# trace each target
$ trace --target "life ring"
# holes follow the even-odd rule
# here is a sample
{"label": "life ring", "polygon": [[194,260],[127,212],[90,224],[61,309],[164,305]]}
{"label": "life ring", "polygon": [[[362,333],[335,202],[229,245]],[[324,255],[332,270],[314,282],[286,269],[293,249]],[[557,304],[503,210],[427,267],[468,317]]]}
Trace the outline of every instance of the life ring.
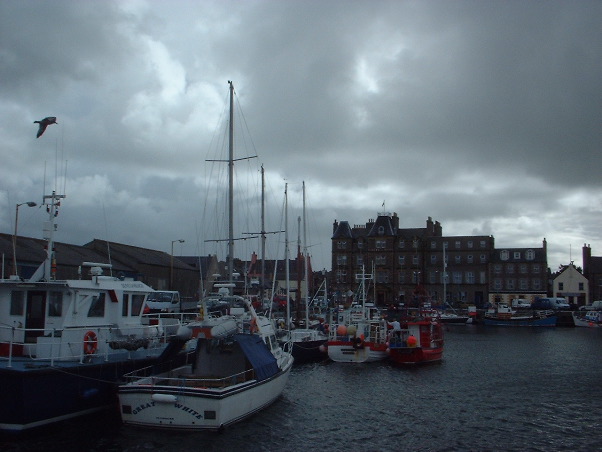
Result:
{"label": "life ring", "polygon": [[92,331],[88,331],[84,336],[83,344],[84,350],[84,354],[89,355],[96,353],[98,342],[96,333]]}
{"label": "life ring", "polygon": [[352,345],[355,350],[360,349],[364,347],[363,340],[359,337],[355,337],[352,341]]}

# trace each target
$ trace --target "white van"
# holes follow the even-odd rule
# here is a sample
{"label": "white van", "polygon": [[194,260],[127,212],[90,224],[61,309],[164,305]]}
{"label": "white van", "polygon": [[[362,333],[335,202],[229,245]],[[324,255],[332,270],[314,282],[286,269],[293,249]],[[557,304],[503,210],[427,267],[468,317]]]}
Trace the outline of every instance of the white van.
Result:
{"label": "white van", "polygon": [[560,310],[570,310],[570,306],[566,299],[561,297],[557,297],[553,298],[550,298],[550,299],[552,303],[553,309]]}
{"label": "white van", "polygon": [[149,294],[147,298],[146,303],[149,309],[148,313],[163,313],[180,312],[180,296],[178,291],[156,291]]}

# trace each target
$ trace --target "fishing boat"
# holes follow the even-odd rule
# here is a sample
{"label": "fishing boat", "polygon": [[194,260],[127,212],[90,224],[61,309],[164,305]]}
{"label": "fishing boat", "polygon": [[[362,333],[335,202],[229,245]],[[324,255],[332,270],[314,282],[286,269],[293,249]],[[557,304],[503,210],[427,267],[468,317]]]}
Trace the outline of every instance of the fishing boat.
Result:
{"label": "fishing boat", "polygon": [[357,276],[360,280],[360,303],[356,303],[346,309],[335,310],[330,326],[327,345],[328,357],[334,362],[359,363],[385,360],[387,356],[387,323],[383,320],[380,310],[371,303],[365,303],[365,281],[371,279],[371,275],[367,275],[362,270],[362,274]]}
{"label": "fishing boat", "polygon": [[180,350],[171,348],[174,353],[169,357],[163,355],[171,335],[177,331],[180,322],[176,317],[166,321],[159,316],[152,319],[142,315],[147,296],[155,291],[142,282],[127,278],[104,275],[112,266],[106,263],[83,262],[80,268],[81,279],[57,280],[53,234],[59,204],[64,196],[53,193],[43,198],[49,217],[44,228],[46,258],[31,278],[24,280],[15,273],[8,279],[0,280],[0,403],[0,430],[19,432],[114,406],[118,380],[123,374],[137,368],[156,363],[160,355],[167,360],[179,355]]}
{"label": "fishing boat", "polygon": [[390,361],[396,364],[417,364],[441,361],[443,356],[444,338],[442,323],[438,317],[434,317],[420,314],[415,318],[406,317],[401,319],[400,324],[400,329],[390,331],[388,342],[389,343],[388,352]]}
{"label": "fishing boat", "polygon": [[448,312],[444,311],[440,312],[438,316],[440,321],[447,324],[467,324],[470,318],[468,314],[465,315],[454,312]]}
{"label": "fishing boat", "polygon": [[141,426],[189,430],[222,430],[227,426],[244,419],[268,406],[282,394],[290,373],[294,360],[288,343],[283,349],[277,340],[272,321],[264,316],[258,316],[250,301],[246,300],[248,310],[241,316],[224,315],[226,316],[204,318],[181,327],[178,336],[195,342],[195,356],[191,363],[161,373],[153,373],[153,367],[141,369],[125,376],[126,384],[119,386],[120,412],[124,423]]}
{"label": "fishing boat", "polygon": [[519,327],[532,326],[556,326],[557,316],[553,310],[533,310],[529,313],[518,313],[510,308],[507,304],[500,303],[484,312],[483,325],[496,326],[515,326]]}
{"label": "fishing boat", "polygon": [[584,314],[573,311],[572,314],[575,327],[584,327],[595,328],[602,327],[602,311],[588,311]]}

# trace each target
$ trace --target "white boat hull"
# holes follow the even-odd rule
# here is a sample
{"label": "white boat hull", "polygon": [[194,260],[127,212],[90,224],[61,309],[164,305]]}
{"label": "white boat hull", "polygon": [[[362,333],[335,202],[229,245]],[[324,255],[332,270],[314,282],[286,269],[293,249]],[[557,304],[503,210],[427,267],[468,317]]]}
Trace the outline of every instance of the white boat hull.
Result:
{"label": "white boat hull", "polygon": [[192,430],[220,430],[261,410],[276,400],[282,393],[287,382],[293,362],[292,358],[281,372],[268,379],[258,382],[254,380],[223,388],[205,388],[162,386],[156,385],[151,389],[149,385],[136,384],[123,386],[120,390],[119,399],[123,423],[140,426]]}
{"label": "white boat hull", "polygon": [[344,345],[329,342],[327,347],[328,351],[328,355],[331,360],[335,362],[354,363],[372,362],[379,361],[386,359],[387,357],[386,349],[374,349],[365,344],[363,348],[355,348],[348,343]]}

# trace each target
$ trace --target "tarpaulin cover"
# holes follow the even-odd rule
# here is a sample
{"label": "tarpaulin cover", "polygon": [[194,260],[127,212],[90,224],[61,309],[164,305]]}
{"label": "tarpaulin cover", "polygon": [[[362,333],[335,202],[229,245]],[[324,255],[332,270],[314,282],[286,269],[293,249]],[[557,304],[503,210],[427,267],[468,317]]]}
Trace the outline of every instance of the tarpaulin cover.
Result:
{"label": "tarpaulin cover", "polygon": [[240,346],[243,352],[253,367],[258,381],[266,379],[276,374],[279,370],[276,359],[270,351],[267,346],[259,336],[252,334],[238,334],[233,336]]}

